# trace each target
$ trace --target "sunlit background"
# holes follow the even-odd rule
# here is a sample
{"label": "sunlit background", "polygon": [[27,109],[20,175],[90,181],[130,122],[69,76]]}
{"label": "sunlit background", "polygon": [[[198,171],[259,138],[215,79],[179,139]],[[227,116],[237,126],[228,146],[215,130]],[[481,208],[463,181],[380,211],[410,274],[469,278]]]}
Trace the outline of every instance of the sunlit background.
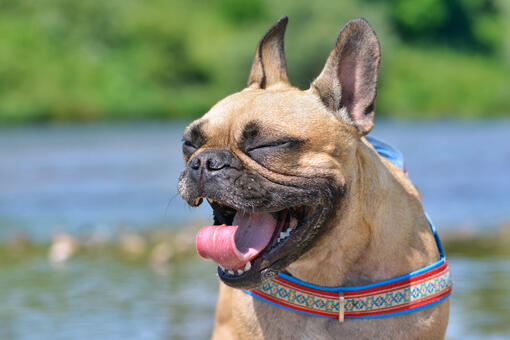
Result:
{"label": "sunlit background", "polygon": [[448,339],[510,339],[510,2],[505,0],[436,0],[264,1],[86,0],[0,0],[0,339],[207,339],[212,328],[217,286],[215,265],[195,256],[194,232],[212,219],[206,206],[191,210],[177,195],[176,182],[183,165],[180,134],[186,124],[205,113],[214,102],[244,87],[257,41],[276,19],[286,13],[290,18],[285,45],[291,83],[305,90],[321,69],[341,27],[351,18],[363,16],[371,23],[381,40],[383,57],[378,92],[376,127],[371,134],[392,144],[403,151],[411,177],[422,193],[425,207],[437,225],[450,260],[454,282]]}

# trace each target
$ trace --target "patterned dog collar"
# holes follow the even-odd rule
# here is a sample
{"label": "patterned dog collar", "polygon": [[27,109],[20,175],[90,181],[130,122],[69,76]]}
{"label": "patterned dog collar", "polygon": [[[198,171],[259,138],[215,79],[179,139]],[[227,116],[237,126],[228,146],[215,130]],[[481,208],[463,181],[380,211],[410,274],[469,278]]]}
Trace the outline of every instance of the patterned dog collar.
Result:
{"label": "patterned dog collar", "polygon": [[[427,215],[441,258],[435,263],[402,276],[369,285],[357,287],[323,287],[304,282],[285,273],[279,273],[278,277],[253,290],[245,290],[245,292],[258,299],[281,308],[309,315],[330,318],[337,318],[342,323],[346,317],[355,319],[384,317],[409,313],[435,305],[448,298],[452,290],[452,282],[450,278],[450,272],[443,248],[437,232],[429,217]],[[379,154],[387,158],[405,171],[402,154],[396,149],[374,138],[367,138]]]}
{"label": "patterned dog collar", "polygon": [[256,298],[282,308],[305,314],[329,318],[338,318],[341,323],[346,318],[373,318],[405,314],[429,307],[439,303],[450,296],[452,288],[449,269],[446,258],[433,265],[403,276],[371,285],[359,287],[321,287],[309,284],[282,273],[276,278],[255,289],[246,292]]}

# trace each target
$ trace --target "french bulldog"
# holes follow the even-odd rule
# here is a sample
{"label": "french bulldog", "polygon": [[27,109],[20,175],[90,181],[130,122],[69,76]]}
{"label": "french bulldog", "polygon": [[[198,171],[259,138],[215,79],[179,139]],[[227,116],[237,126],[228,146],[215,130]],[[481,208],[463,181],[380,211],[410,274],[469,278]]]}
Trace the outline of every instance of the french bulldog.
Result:
{"label": "french bulldog", "polygon": [[246,88],[219,101],[203,116],[185,128],[182,147],[186,166],[180,177],[178,187],[181,196],[192,206],[198,206],[205,197],[213,209],[214,224],[199,231],[196,242],[199,255],[217,262],[221,284],[212,339],[444,339],[449,315],[449,301],[445,300],[435,306],[404,315],[370,319],[350,319],[343,322],[296,313],[253,298],[243,290],[258,287],[282,272],[309,283],[322,286],[360,286],[385,280],[417,270],[438,260],[439,253],[420,200],[420,194],[401,169],[379,155],[364,137],[373,129],[378,72],[381,56],[379,40],[371,26],[362,18],[352,19],[342,29],[322,71],[305,92],[291,85],[287,73],[283,39],[288,18],[283,16],[270,28],[257,45]]}

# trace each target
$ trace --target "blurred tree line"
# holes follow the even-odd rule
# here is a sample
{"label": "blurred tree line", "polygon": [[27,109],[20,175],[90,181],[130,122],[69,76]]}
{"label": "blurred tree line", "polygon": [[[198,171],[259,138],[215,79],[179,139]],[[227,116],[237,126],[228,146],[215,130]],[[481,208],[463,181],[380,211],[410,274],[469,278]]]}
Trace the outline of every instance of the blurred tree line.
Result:
{"label": "blurred tree line", "polygon": [[432,44],[437,42],[450,44],[454,47],[476,51],[488,54],[500,52],[499,50],[503,45],[507,34],[504,20],[510,19],[502,13],[496,0],[416,0],[412,1],[398,0],[389,0],[388,4],[390,8],[390,18],[400,37],[406,42],[425,42]]}
{"label": "blurred tree line", "polygon": [[503,0],[354,0],[342,2],[333,0],[304,1],[300,0],[209,0],[178,1],[174,0],[94,0],[80,1],[58,0],[1,0],[0,5],[0,122],[148,118],[193,118],[201,115],[220,98],[244,87],[256,44],[268,27],[283,14],[289,15],[290,21],[287,33],[286,48],[291,82],[305,89],[321,69],[341,27],[352,17],[363,16],[373,25],[382,42],[383,57],[377,113],[394,116],[417,117],[451,116],[478,117],[489,115],[501,115],[510,112],[510,2]]}

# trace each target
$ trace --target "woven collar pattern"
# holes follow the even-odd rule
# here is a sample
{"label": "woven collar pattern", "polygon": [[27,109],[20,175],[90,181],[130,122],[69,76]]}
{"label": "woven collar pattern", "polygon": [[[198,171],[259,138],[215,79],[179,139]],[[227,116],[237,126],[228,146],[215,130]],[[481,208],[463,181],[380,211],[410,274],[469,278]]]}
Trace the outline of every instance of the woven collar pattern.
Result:
{"label": "woven collar pattern", "polygon": [[255,289],[246,292],[254,297],[279,307],[310,315],[331,318],[339,318],[341,322],[345,318],[370,318],[396,315],[408,313],[434,305],[449,297],[452,289],[452,283],[450,279],[450,273],[447,261],[442,259],[422,272],[418,271],[400,278],[385,281],[379,284],[360,287],[320,287],[302,283],[298,280],[288,275],[282,273],[276,278]]}

